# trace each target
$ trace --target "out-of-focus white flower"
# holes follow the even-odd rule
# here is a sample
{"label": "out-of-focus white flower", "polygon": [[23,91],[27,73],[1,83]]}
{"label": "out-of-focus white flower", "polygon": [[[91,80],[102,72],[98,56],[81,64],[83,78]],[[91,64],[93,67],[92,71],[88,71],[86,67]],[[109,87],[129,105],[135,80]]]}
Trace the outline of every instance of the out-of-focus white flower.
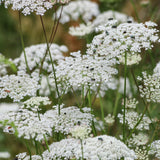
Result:
{"label": "out-of-focus white flower", "polygon": [[74,36],[80,36],[81,37],[91,33],[93,31],[93,27],[92,23],[89,23],[85,24],[87,25],[83,24],[78,25],[80,26],[74,27],[73,26],[69,28],[69,33]]}
{"label": "out-of-focus white flower", "polygon": [[[86,23],[90,21],[91,19],[99,14],[98,4],[94,2],[86,0],[81,0],[83,1],[73,1],[71,2],[67,5],[63,7],[63,11],[61,16],[60,23],[62,23],[63,24],[73,20],[75,21],[79,19],[80,18]],[[56,12],[56,16],[57,18],[59,17],[61,13],[61,9],[60,9]],[[55,15],[52,16],[55,17]]]}
{"label": "out-of-focus white flower", "polygon": [[0,152],[0,158],[6,159],[10,158],[10,153],[8,152]]}
{"label": "out-of-focus white flower", "polygon": [[110,114],[108,114],[104,119],[107,125],[112,126],[115,121],[115,117]]}

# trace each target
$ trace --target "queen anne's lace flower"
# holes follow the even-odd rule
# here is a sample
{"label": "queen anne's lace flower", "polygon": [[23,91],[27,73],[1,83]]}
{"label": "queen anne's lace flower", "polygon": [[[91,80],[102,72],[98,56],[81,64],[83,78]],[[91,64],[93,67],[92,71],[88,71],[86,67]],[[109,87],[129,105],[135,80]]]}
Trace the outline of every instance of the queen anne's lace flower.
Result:
{"label": "queen anne's lace flower", "polygon": [[[97,3],[85,0],[81,0],[83,1],[73,1],[68,4],[69,5],[64,6],[60,21],[63,24],[68,22],[72,20],[76,20],[75,21],[79,19],[79,18],[83,18],[81,19],[86,23],[90,21],[93,17],[98,15],[99,13],[98,5]],[[59,17],[61,13],[61,9],[59,9],[56,14],[57,19]],[[53,18],[55,16],[54,14]]]}
{"label": "queen anne's lace flower", "polygon": [[18,158],[18,160],[31,160],[29,159],[36,160],[42,160],[42,157],[39,155],[32,155],[31,157],[26,155],[28,154],[25,152],[23,153],[18,153],[20,154],[16,155],[16,158]]}
{"label": "queen anne's lace flower", "polygon": [[[42,59],[43,59],[47,51],[48,53],[47,48],[47,44],[36,44],[38,45],[33,45],[29,47],[26,47],[25,50],[27,58],[28,65],[30,70],[32,70],[36,68],[40,68]],[[53,61],[58,61],[56,60],[62,59],[64,58],[63,53],[68,51],[68,48],[66,46],[62,45],[60,46],[56,44],[50,44],[50,50],[51,56]],[[19,64],[19,69],[26,69],[26,67],[24,53],[22,52],[20,57],[14,60],[14,61],[18,66]],[[49,52],[45,58],[43,65],[43,69],[44,69],[50,72],[52,71],[51,61],[50,59]]]}
{"label": "queen anne's lace flower", "polygon": [[12,9],[14,10],[23,11],[21,12],[25,15],[28,15],[32,13],[32,12],[36,12],[37,15],[39,15],[43,16],[46,11],[47,10],[52,8],[53,5],[54,4],[49,1],[45,0],[2,0],[2,2],[4,1],[5,6],[7,9],[9,5],[12,5]]}
{"label": "queen anne's lace flower", "polygon": [[23,71],[19,71],[17,76],[15,75],[8,75],[1,77],[0,78],[0,98],[6,98],[8,95],[12,100],[13,98],[14,102],[22,100],[25,96],[35,96],[36,94],[36,92],[39,88],[38,81],[37,77],[31,77]]}
{"label": "queen anne's lace flower", "polygon": [[104,119],[107,125],[112,126],[113,125],[115,121],[115,117],[110,114],[108,114]]}
{"label": "queen anne's lace flower", "polygon": [[76,138],[77,139],[81,139],[82,140],[88,137],[91,131],[91,128],[87,127],[89,126],[82,125],[78,125],[73,128],[71,130],[72,137]]}
{"label": "queen anne's lace flower", "polygon": [[135,152],[136,155],[138,160],[149,160],[148,152],[146,146],[142,146],[144,147],[136,147]]}
{"label": "queen anne's lace flower", "polygon": [[[60,60],[59,63],[56,67],[56,69],[57,81],[61,83],[61,82],[65,82],[67,84],[64,86],[68,86],[76,89],[82,88],[80,87],[83,86],[88,89],[90,87],[91,90],[95,90],[101,83],[102,82],[107,85],[108,84],[110,83],[110,80],[112,80],[112,75],[113,75],[117,74],[117,70],[113,67],[116,62],[116,60],[103,57],[94,56],[88,55],[82,55],[81,57],[80,51],[78,52],[71,53],[72,57],[65,57],[65,60]],[[52,75],[51,73],[50,77],[54,77],[53,73]]]}
{"label": "queen anne's lace flower", "polygon": [[[125,121],[128,126],[129,129],[133,129],[139,120],[142,115],[142,114],[137,113],[136,111],[128,110],[125,112]],[[151,123],[151,121],[145,114],[142,119],[136,128],[138,130],[149,130],[149,126]],[[118,114],[118,118],[120,119],[120,123],[124,124],[123,123],[123,116],[122,114]]]}
{"label": "queen anne's lace flower", "polygon": [[[158,34],[158,30],[157,30],[151,26],[150,22],[146,22],[145,24],[141,23],[122,23],[118,25],[117,26],[117,21],[113,20],[112,21],[108,21],[105,25],[97,27],[97,32],[100,32],[100,34],[96,35],[93,39],[92,43],[88,45],[88,48],[87,53],[89,54],[93,54],[104,55],[108,57],[118,57],[124,56],[124,53],[127,52],[127,54],[131,54],[140,53],[142,48],[143,49],[147,50],[152,48],[153,47],[152,43],[155,42],[159,41]],[[149,23],[150,25],[147,24]]]}
{"label": "queen anne's lace flower", "polygon": [[128,16],[128,15],[118,12],[110,10],[109,11],[103,12],[97,16],[93,22],[94,27],[98,27],[99,25],[103,25],[107,23],[107,21],[112,20],[110,19],[115,19],[119,22],[117,23],[123,23],[129,21],[127,22],[132,22],[134,21],[133,18]]}
{"label": "queen anne's lace flower", "polygon": [[139,85],[140,96],[143,97],[149,102],[153,101],[154,102],[158,102],[159,104],[160,100],[160,78],[159,74],[147,75],[147,73],[146,72],[142,72],[142,77],[138,77],[137,79],[143,83],[143,85]]}
{"label": "queen anne's lace flower", "polygon": [[[84,140],[83,141],[83,150],[84,156],[83,158],[88,160],[89,159],[95,160],[99,159],[104,160],[114,160],[121,159],[123,156],[125,160],[134,160],[136,157],[134,152],[128,148],[127,147],[125,144],[113,137],[105,135],[101,135],[93,138],[88,138]],[[82,158],[81,149],[81,145],[80,140],[74,139],[65,139],[58,142],[53,143],[48,147],[50,148],[50,152],[46,151],[43,154],[43,158],[46,160],[55,159],[59,160],[63,158],[73,159],[80,159]]]}
{"label": "queen anne's lace flower", "polygon": [[128,140],[130,145],[139,146],[146,145],[148,143],[149,139],[148,135],[141,132],[140,133],[136,134],[138,135],[132,134],[132,138],[131,138]]}
{"label": "queen anne's lace flower", "polygon": [[[90,113],[84,112],[84,113],[80,111],[80,109],[74,106],[69,107],[65,108],[61,108],[60,113],[60,115],[59,116],[58,110],[58,106],[54,106],[54,109],[50,110],[47,111],[44,115],[45,118],[51,122],[51,127],[54,127],[54,131],[56,132],[60,132],[65,134],[69,134],[75,126],[79,125],[80,126],[86,126],[88,129],[89,131],[91,124],[91,122],[93,117]],[[63,105],[60,106],[63,107]]]}
{"label": "queen anne's lace flower", "polygon": [[[20,109],[16,112],[10,112],[7,114],[5,114],[0,117],[0,121],[4,122],[4,126],[6,124],[6,120],[8,125],[9,125],[14,123],[14,127],[16,131],[15,133],[19,135],[16,136],[20,137],[24,137],[24,139],[34,139],[38,141],[40,141],[44,139],[44,135],[47,137],[52,135],[52,131],[51,124],[52,122],[46,119],[46,117],[39,113],[35,113],[26,109]],[[8,132],[10,128],[13,128],[10,126],[7,127],[6,126],[4,131]]]}
{"label": "queen anne's lace flower", "polygon": [[156,158],[157,157],[159,160],[160,158],[160,140],[156,140],[152,142],[150,146],[149,154],[153,154],[152,155],[154,154]]}
{"label": "queen anne's lace flower", "polygon": [[74,36],[81,36],[79,37],[84,36],[91,33],[93,30],[93,25],[90,23],[85,24],[87,25],[83,24],[78,25],[80,26],[74,27],[70,27],[69,29],[69,33]]}

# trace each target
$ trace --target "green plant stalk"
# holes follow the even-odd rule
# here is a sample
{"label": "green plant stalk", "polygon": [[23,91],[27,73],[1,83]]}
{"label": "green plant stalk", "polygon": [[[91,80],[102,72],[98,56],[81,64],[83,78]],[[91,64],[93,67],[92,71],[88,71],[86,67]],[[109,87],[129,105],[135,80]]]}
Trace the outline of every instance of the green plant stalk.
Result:
{"label": "green plant stalk", "polygon": [[125,52],[125,62],[124,75],[124,101],[123,114],[123,142],[125,143],[126,138],[125,135],[125,129],[126,127],[125,124],[126,126],[125,121],[125,116],[126,108],[125,110],[126,102],[126,85],[127,71],[127,52]]}
{"label": "green plant stalk", "polygon": [[100,103],[101,113],[102,121],[105,122],[104,117],[104,110],[102,100],[100,93],[99,92],[99,97]]}
{"label": "green plant stalk", "polygon": [[38,149],[38,145],[36,140],[34,139],[35,146],[36,150],[36,154],[39,154]]}
{"label": "green plant stalk", "polygon": [[143,112],[140,118],[134,127],[131,131],[128,137],[128,140],[130,138],[138,125],[139,125],[143,118],[145,113],[146,113],[148,106],[149,108],[149,103],[148,103]]}
{"label": "green plant stalk", "polygon": [[30,160],[32,160],[32,157],[30,147],[28,145],[27,141],[25,139],[25,144],[28,151],[29,152]]}
{"label": "green plant stalk", "polygon": [[45,38],[47,45],[47,52],[49,52],[49,54],[52,66],[54,77],[55,82],[56,90],[58,97],[58,113],[60,116],[60,94],[59,93],[57,80],[56,73],[54,65],[51,54],[49,44],[48,42],[46,33],[43,21],[42,16],[40,16],[40,18],[43,30]]}
{"label": "green plant stalk", "polygon": [[84,155],[83,148],[83,144],[82,139],[80,139],[81,145],[82,158],[82,160],[84,160]]}
{"label": "green plant stalk", "polygon": [[116,98],[113,112],[113,116],[116,117],[117,114],[118,104],[120,97],[120,95],[117,88]]}
{"label": "green plant stalk", "polygon": [[19,31],[20,35],[21,43],[24,55],[26,65],[28,73],[30,73],[30,69],[29,68],[26,54],[24,46],[24,42],[22,33],[22,29],[21,18],[21,14],[19,10],[19,23],[20,33]]}
{"label": "green plant stalk", "polygon": [[47,139],[46,138],[45,134],[43,134],[44,139],[48,150],[50,153],[50,151]]}
{"label": "green plant stalk", "polygon": [[130,0],[131,3],[134,9],[136,16],[137,19],[140,24],[140,19],[138,15],[138,11],[137,10],[134,2],[132,1],[134,0]]}
{"label": "green plant stalk", "polygon": [[[93,116],[93,110],[92,106],[91,99],[90,86],[89,86],[87,98],[88,98],[88,105],[90,109],[91,107],[91,113]],[[94,119],[92,117],[92,130],[94,135],[96,136],[97,135],[94,122]]]}

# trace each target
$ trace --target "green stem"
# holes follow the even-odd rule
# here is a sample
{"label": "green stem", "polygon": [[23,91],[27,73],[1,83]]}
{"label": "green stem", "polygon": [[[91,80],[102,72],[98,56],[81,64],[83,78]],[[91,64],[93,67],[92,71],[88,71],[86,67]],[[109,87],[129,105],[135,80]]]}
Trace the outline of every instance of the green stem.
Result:
{"label": "green stem", "polygon": [[128,140],[130,138],[136,129],[137,126],[139,125],[143,118],[149,106],[149,105],[148,103],[144,110],[140,118],[130,133],[128,137]]}
{"label": "green stem", "polygon": [[[93,111],[91,99],[90,86],[89,86],[87,98],[88,98],[88,105],[90,109],[91,107],[91,113],[93,116]],[[97,135],[94,122],[94,118],[92,118],[92,130],[94,135],[96,136]]]}
{"label": "green stem", "polygon": [[46,138],[45,133],[43,136],[48,150],[50,153],[50,151],[47,139]]}
{"label": "green stem", "polygon": [[117,88],[116,98],[113,112],[113,116],[116,117],[117,114],[118,104],[120,97],[120,95]]}
{"label": "green stem", "polygon": [[30,69],[29,68],[26,54],[25,50],[23,37],[22,30],[21,18],[21,14],[19,11],[19,23],[20,33],[19,31],[20,35],[20,36],[22,48],[24,55],[26,66],[28,73],[30,73]]}
{"label": "green stem", "polygon": [[30,148],[26,140],[25,139],[25,144],[30,156],[30,160],[32,160],[32,157]]}
{"label": "green stem", "polygon": [[40,18],[43,30],[45,38],[47,45],[47,51],[49,54],[50,58],[53,71],[55,83],[57,95],[58,95],[58,113],[60,116],[60,96],[58,88],[58,84],[57,80],[56,73],[54,65],[51,54],[49,45],[46,32],[43,21],[42,16],[40,16]]}
{"label": "green stem", "polygon": [[138,15],[138,11],[137,10],[134,2],[132,1],[134,0],[130,0],[131,3],[134,9],[136,16],[138,22],[140,23],[140,19]]}
{"label": "green stem", "polygon": [[125,62],[124,75],[124,101],[123,114],[123,141],[125,144],[125,139],[126,139],[125,134],[126,130],[125,132],[125,116],[126,112],[125,114],[126,110],[126,107],[125,109],[126,103],[126,85],[127,71],[127,52],[125,52]]}
{"label": "green stem", "polygon": [[100,93],[99,94],[100,103],[101,113],[102,121],[105,122],[104,119],[104,110],[102,100]]}
{"label": "green stem", "polygon": [[37,141],[34,139],[35,146],[36,150],[36,154],[39,154],[38,149]]}
{"label": "green stem", "polygon": [[80,139],[81,145],[82,158],[82,160],[84,160],[84,155],[83,148],[83,144],[82,139]]}

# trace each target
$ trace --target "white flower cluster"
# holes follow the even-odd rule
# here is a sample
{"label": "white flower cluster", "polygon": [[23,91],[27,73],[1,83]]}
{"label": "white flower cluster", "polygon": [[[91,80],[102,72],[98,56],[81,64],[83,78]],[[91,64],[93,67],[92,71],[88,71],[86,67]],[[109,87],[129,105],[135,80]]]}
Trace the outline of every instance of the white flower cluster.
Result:
{"label": "white flower cluster", "polygon": [[124,53],[127,52],[127,55],[130,54],[140,53],[143,48],[146,50],[150,49],[153,47],[152,43],[155,42],[159,41],[158,33],[158,29],[152,28],[157,25],[156,24],[152,22],[146,22],[145,24],[141,23],[129,23],[131,22],[126,23],[122,23],[118,25],[116,20],[113,20],[109,21],[104,25],[97,27],[97,32],[100,32],[100,34],[96,35],[93,39],[91,44],[88,45],[88,49],[87,52],[88,54],[101,55],[109,57],[119,57],[124,56]]}
{"label": "white flower cluster", "polygon": [[30,156],[27,156],[27,153],[25,152],[21,153],[18,153],[20,154],[16,155],[17,160],[31,160],[29,159],[36,160],[42,160],[42,157],[39,155],[32,155],[30,159]]}
{"label": "white flower cluster", "polygon": [[104,118],[104,119],[107,125],[112,126],[113,125],[115,121],[115,117],[113,115],[109,114]]}
{"label": "white flower cluster", "polygon": [[[24,139],[34,139],[38,141],[40,141],[44,139],[44,134],[46,137],[51,136],[52,136],[52,132],[51,123],[53,123],[46,118],[46,117],[41,114],[35,113],[26,109],[19,109],[18,112],[10,112],[1,116],[0,121],[4,121],[3,122],[7,121],[7,124],[9,125],[13,123],[14,123],[13,129],[14,127],[15,131],[17,131],[18,137],[24,137]],[[12,133],[11,132],[12,126],[7,126],[6,126],[4,130],[6,132]]]}
{"label": "white flower cluster", "polygon": [[0,158],[5,159],[9,159],[11,155],[10,154],[9,152],[0,152]]}
{"label": "white flower cluster", "polygon": [[75,27],[73,27],[73,26],[69,28],[69,33],[73,36],[81,36],[79,37],[86,36],[88,34],[89,34],[93,31],[93,27],[92,23],[88,22],[90,23],[84,24],[80,24],[79,26]]}
{"label": "white flower cluster", "polygon": [[147,146],[139,147],[141,146],[137,146],[135,150],[135,154],[136,154],[138,160],[151,160],[149,158],[148,151],[146,147]]}
{"label": "white flower cluster", "polygon": [[[136,157],[134,151],[129,149],[125,144],[113,137],[105,135],[101,135],[93,138],[88,138],[84,140],[83,141],[83,148],[84,156],[83,158],[89,160],[87,159],[95,160],[99,159],[104,160],[115,160],[120,159],[124,157],[125,160],[132,160],[136,159]],[[80,159],[82,158],[81,149],[81,145],[79,140],[75,139],[64,139],[59,142],[55,142],[53,143],[49,146],[50,150],[50,153],[49,151],[45,151],[43,154],[43,158],[46,160],[55,159],[60,160],[64,158],[65,159]]]}
{"label": "white flower cluster", "polygon": [[33,78],[27,74],[23,71],[19,71],[18,74],[19,75],[8,75],[1,77],[0,78],[0,98],[6,98],[8,95],[15,103],[16,101],[18,102],[24,98],[26,96],[35,96],[36,94],[36,92],[39,88],[38,82],[38,78],[37,77],[33,77]]}
{"label": "white flower cluster", "polygon": [[[50,121],[52,126],[50,127],[54,127],[54,131],[56,132],[60,132],[65,134],[69,134],[75,126],[79,125],[80,126],[86,126],[88,129],[89,131],[91,124],[91,122],[93,117],[90,113],[83,111],[81,113],[80,109],[74,106],[71,106],[66,108],[62,108],[63,106],[62,104],[61,107],[60,114],[59,116],[58,110],[58,106],[54,106],[52,110],[48,110],[44,115],[45,118]],[[84,107],[83,109],[85,109]]]}
{"label": "white flower cluster", "polygon": [[147,144],[149,140],[149,136],[148,135],[141,132],[140,132],[136,135],[137,134],[132,134],[132,138],[129,139],[128,142],[129,140],[129,145],[134,146],[132,145],[136,146],[140,146],[145,145]]}
{"label": "white flower cluster", "polygon": [[[128,126],[129,129],[133,129],[136,125],[142,115],[143,114],[140,114],[135,111],[131,110],[127,110],[125,113],[125,122]],[[150,119],[145,115],[144,115],[141,121],[136,128],[138,130],[149,130],[149,125],[152,123]],[[123,114],[118,114],[118,119],[119,117],[120,123],[124,124],[123,123]]]}
{"label": "white flower cluster", "polygon": [[[84,85],[86,89],[87,88],[90,86],[90,88],[91,90],[100,85],[101,83],[102,82],[106,84],[109,83],[113,75],[117,74],[117,70],[112,66],[116,63],[116,60],[114,59],[106,59],[105,57],[101,57],[89,55],[81,55],[79,50],[79,52],[77,52],[71,53],[72,57],[65,57],[65,60],[60,60],[58,65],[56,67],[56,73],[58,82],[66,82],[67,87],[68,86],[72,86],[75,89],[77,89],[82,86]],[[53,73],[52,75],[51,73],[50,77],[54,77]]]}
{"label": "white flower cluster", "polygon": [[39,107],[51,104],[51,102],[48,97],[31,97],[31,98],[24,102],[22,103],[25,104],[21,106],[21,108],[25,108],[29,109],[33,111],[38,111],[42,109]]}
{"label": "white flower cluster", "polygon": [[[98,4],[94,2],[86,0],[79,0],[77,1],[73,1],[68,4],[69,5],[64,6],[60,21],[60,23],[62,23],[63,24],[68,22],[72,20],[76,21],[77,20],[80,18],[82,18],[82,20],[86,23],[90,21],[91,19],[99,14]],[[59,17],[61,13],[61,9],[59,9],[56,13],[57,14],[52,16],[54,17],[55,16],[58,18]]]}
{"label": "white flower cluster", "polygon": [[154,154],[156,158],[160,159],[160,140],[156,140],[152,142],[150,147],[149,154],[153,154],[152,155]]}
{"label": "white flower cluster", "polygon": [[[47,44],[36,44],[38,45],[33,45],[29,47],[26,47],[25,50],[26,55],[28,64],[30,70],[32,70],[36,68],[40,68],[42,59],[43,59],[47,51],[48,53],[47,48]],[[64,58],[63,53],[68,51],[68,48],[64,45],[58,46],[60,45],[54,44],[49,44],[50,48],[50,50],[51,56],[53,61],[58,61],[56,60],[62,59]],[[14,60],[14,62],[18,65],[19,65],[18,69],[26,69],[26,65],[25,60],[24,53],[22,52],[20,57]],[[52,70],[51,61],[50,59],[49,52],[45,58],[43,65],[43,69],[49,72],[53,71]]]}
{"label": "white flower cluster", "polygon": [[100,25],[104,25],[108,22],[107,21],[114,19],[118,21],[118,23],[123,23],[128,21],[129,22],[134,22],[133,18],[128,16],[128,15],[115,11],[109,10],[110,11],[106,11],[99,14],[92,23],[93,23],[94,27],[98,27]]}
{"label": "white flower cluster", "polygon": [[91,130],[92,129],[87,126],[86,126],[82,125],[84,126],[80,125],[76,125],[75,127],[71,129],[71,133],[72,137],[76,138],[77,139],[81,139],[82,140],[88,137],[91,131]]}
{"label": "white flower cluster", "polygon": [[43,16],[46,11],[52,8],[53,5],[54,4],[49,1],[43,0],[2,0],[2,2],[4,2],[6,8],[7,8],[11,5],[12,5],[12,9],[15,10],[22,11],[22,12],[26,17],[26,15],[30,15],[32,12],[36,12],[37,15],[39,15]]}
{"label": "white flower cluster", "polygon": [[[125,108],[128,109],[136,109],[136,105],[137,107],[138,101],[134,98],[126,98],[126,104]],[[124,99],[122,102],[122,105],[124,105]]]}
{"label": "white flower cluster", "polygon": [[142,85],[139,85],[140,96],[145,98],[148,102],[158,102],[159,104],[160,100],[160,78],[159,74],[155,74],[149,75],[145,72],[142,72],[142,77],[138,77],[137,79],[142,82]]}

